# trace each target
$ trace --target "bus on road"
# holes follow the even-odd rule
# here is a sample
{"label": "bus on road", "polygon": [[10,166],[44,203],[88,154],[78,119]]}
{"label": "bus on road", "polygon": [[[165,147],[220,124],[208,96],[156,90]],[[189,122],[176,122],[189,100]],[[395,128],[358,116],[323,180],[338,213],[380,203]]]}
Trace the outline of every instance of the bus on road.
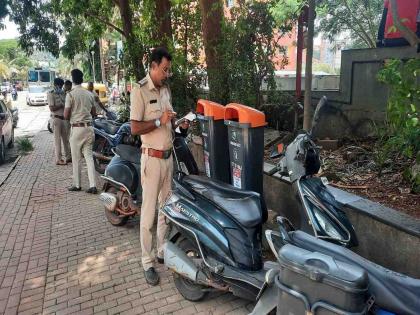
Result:
{"label": "bus on road", "polygon": [[28,87],[32,85],[53,86],[53,83],[56,75],[54,70],[43,68],[32,68],[28,70],[27,82],[28,80]]}

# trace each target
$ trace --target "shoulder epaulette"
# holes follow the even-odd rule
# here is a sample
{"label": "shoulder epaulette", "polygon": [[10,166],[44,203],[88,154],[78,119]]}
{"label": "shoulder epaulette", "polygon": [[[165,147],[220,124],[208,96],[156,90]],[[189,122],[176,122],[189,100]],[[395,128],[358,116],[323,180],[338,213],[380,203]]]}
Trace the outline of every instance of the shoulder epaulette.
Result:
{"label": "shoulder epaulette", "polygon": [[148,81],[146,76],[145,78],[144,78],[141,80],[139,82],[140,87],[142,87],[146,85]]}

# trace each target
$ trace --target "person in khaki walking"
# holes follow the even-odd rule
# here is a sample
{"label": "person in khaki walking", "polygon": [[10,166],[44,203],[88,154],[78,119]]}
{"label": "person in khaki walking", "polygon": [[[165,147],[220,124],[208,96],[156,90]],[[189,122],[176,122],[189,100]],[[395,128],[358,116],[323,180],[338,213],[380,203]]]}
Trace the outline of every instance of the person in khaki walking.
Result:
{"label": "person in khaki walking", "polygon": [[96,116],[94,101],[94,97],[92,93],[82,88],[83,74],[79,69],[73,69],[71,74],[74,85],[72,90],[67,94],[65,104],[64,115],[65,119],[70,120],[71,129],[70,138],[70,142],[73,165],[73,185],[68,189],[71,191],[81,191],[81,168],[80,166],[82,151],[87,165],[89,182],[90,188],[85,192],[95,194],[97,193],[95,178],[95,173],[92,149],[94,140],[94,131],[92,125],[92,116]]}
{"label": "person in khaki walking", "polygon": [[[165,82],[170,74],[171,56],[165,48],[157,48],[152,51],[149,72],[147,76],[134,86],[130,96],[131,106],[130,118],[131,122],[131,131],[133,135],[141,135],[142,144],[141,167],[142,202],[140,218],[140,237],[142,253],[142,263],[146,280],[149,284],[154,285],[159,284],[159,277],[154,268],[153,234],[152,230],[155,218],[157,201],[160,208],[166,200],[171,187],[173,167],[173,162],[171,154],[172,144],[172,131],[174,124],[173,119],[175,115],[171,103],[171,96],[169,88]],[[157,227],[157,259],[159,263],[163,263],[163,245],[167,229],[167,225],[163,214],[159,212]]]}
{"label": "person in khaki walking", "polygon": [[[71,161],[71,153],[70,149],[69,136],[70,130],[69,123],[64,117],[65,93],[62,88],[65,82],[60,78],[56,78],[54,81],[54,89],[48,93],[47,97],[47,101],[50,109],[53,120],[54,139],[55,151],[55,163],[58,165],[65,165]],[[62,143],[64,148],[64,160],[62,157]]]}

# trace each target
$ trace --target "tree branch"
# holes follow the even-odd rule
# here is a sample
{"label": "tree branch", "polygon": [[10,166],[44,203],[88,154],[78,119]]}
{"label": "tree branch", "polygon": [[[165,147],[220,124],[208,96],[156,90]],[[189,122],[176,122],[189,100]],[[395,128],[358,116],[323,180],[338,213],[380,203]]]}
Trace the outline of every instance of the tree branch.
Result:
{"label": "tree branch", "polygon": [[363,25],[361,25],[359,20],[354,15],[347,1],[348,0],[342,0],[349,14],[353,21],[357,24],[360,29],[359,31],[363,33],[366,37],[369,43],[369,47],[373,48],[376,46],[375,43],[366,32],[364,29]]}
{"label": "tree branch", "polygon": [[107,20],[103,18],[89,12],[87,12],[83,13],[87,16],[94,18],[98,20],[112,28],[123,35],[123,36],[127,36],[126,35],[122,29],[113,24]]}
{"label": "tree branch", "polygon": [[401,22],[401,21],[398,16],[397,5],[396,0],[390,0],[392,17],[393,18],[393,22],[398,30],[400,31],[403,36],[409,43],[413,47],[419,44],[420,44],[420,40],[414,32]]}
{"label": "tree branch", "polygon": [[350,20],[346,19],[339,15],[333,13],[329,13],[330,15],[338,20],[341,20],[347,27],[349,29],[353,31],[365,42],[367,46],[373,48],[371,45],[368,34],[364,33],[361,33],[358,28],[353,27],[353,24]]}

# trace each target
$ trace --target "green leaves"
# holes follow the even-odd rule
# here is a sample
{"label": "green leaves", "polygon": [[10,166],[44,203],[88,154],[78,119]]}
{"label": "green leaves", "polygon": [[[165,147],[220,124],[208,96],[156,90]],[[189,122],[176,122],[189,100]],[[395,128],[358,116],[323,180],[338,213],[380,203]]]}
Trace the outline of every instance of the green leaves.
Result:
{"label": "green leaves", "polygon": [[274,87],[272,78],[274,74],[275,66],[273,62],[273,56],[282,52],[282,48],[278,43],[277,39],[283,35],[282,30],[276,29],[276,22],[272,13],[270,4],[263,2],[250,1],[240,7],[236,7],[231,10],[231,18],[224,22],[222,31],[223,35],[223,41],[222,45],[219,49],[223,54],[224,63],[223,68],[228,74],[228,79],[229,101],[241,103],[258,108],[262,103],[261,87],[263,80],[267,80],[270,87]]}
{"label": "green leaves", "polygon": [[[420,128],[419,119],[420,115],[419,111],[420,103],[420,86],[418,78],[418,74],[420,69],[420,59],[411,59],[405,62],[400,60],[387,60],[383,68],[378,74],[378,80],[383,83],[389,86],[390,92],[387,109],[387,119],[385,135],[378,145],[379,149],[379,153],[385,156],[389,159],[395,159],[399,157],[404,157],[411,160],[420,158]],[[420,188],[419,175],[411,176],[411,169],[407,168],[405,173],[409,175],[404,176],[412,182],[412,190],[419,192]]]}

